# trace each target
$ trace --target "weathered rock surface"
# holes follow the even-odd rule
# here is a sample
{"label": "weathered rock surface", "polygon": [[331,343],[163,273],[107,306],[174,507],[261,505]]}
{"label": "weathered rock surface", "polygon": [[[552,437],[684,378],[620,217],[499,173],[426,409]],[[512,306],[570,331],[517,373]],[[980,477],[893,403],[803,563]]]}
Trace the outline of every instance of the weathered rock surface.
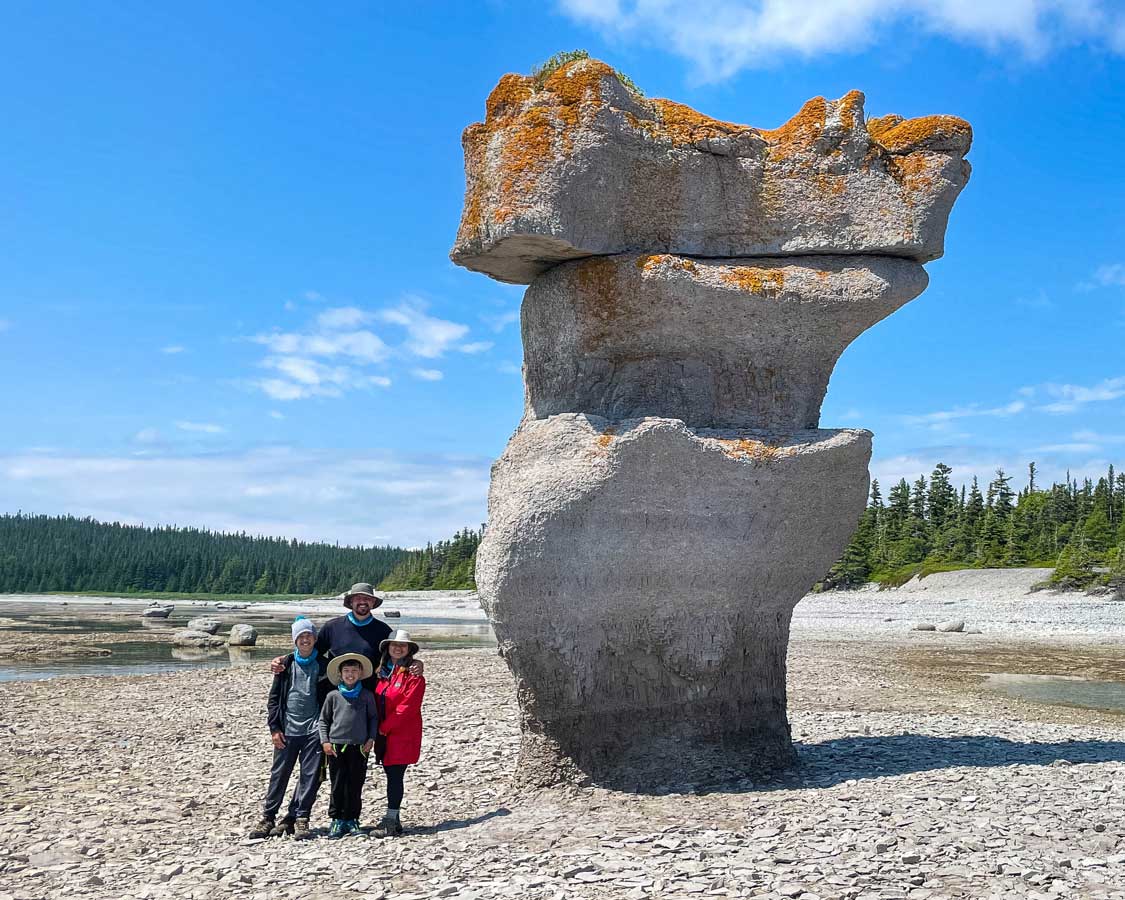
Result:
{"label": "weathered rock surface", "polygon": [[257,630],[252,626],[248,624],[236,624],[231,627],[228,643],[231,647],[248,646],[253,646],[257,643],[258,635]]}
{"label": "weathered rock surface", "polygon": [[188,629],[179,631],[173,636],[172,643],[175,647],[202,648],[223,647],[226,643],[225,639],[205,632]]}
{"label": "weathered rock surface", "polygon": [[668,101],[642,99],[601,62],[571,62],[538,80],[505,75],[488,100],[486,121],[465,130],[466,202],[452,260],[502,280],[531,283],[522,311],[526,390],[524,419],[493,471],[487,532],[477,554],[477,585],[516,683],[522,716],[521,778],[530,783],[626,777],[650,785],[669,766],[711,765],[721,755],[738,767],[785,763],[792,755],[786,712],[784,658],[793,606],[840,554],[866,501],[869,433],[817,431],[822,401],[835,363],[852,339],[925,289],[924,261],[940,256],[948,212],[968,177],[969,125],[952,117],[864,119],[862,94],[809,101],[794,119],[772,132],[720,122]]}
{"label": "weathered rock surface", "polygon": [[[478,551],[477,584],[504,656],[515,673],[526,727],[521,776],[532,783],[558,780],[573,766],[611,780],[627,769],[634,777],[646,758],[665,764],[672,742],[710,740],[736,750],[747,763],[774,764],[792,759],[783,688],[789,620],[794,605],[843,550],[866,499],[870,433],[863,431],[756,432],[690,429],[679,420],[653,418],[612,422],[591,416],[564,414],[524,423],[492,470],[487,537]],[[680,754],[676,765],[691,769],[691,755]]]}
{"label": "weathered rock surface", "polygon": [[221,626],[220,620],[212,617],[200,617],[189,620],[187,626],[188,630],[203,632],[212,635],[216,634]]}
{"label": "weathered rock surface", "polygon": [[969,123],[951,116],[864,118],[864,95],[854,90],[836,102],[814,97],[782,127],[767,130],[715,120],[675,102],[639,97],[623,85],[611,68],[593,59],[564,65],[543,82],[506,74],[487,100],[485,122],[469,126],[464,133],[467,190],[461,226],[451,256],[456,263],[506,282],[526,283],[559,262],[586,256],[640,251],[724,258],[820,254],[880,254],[925,261],[941,257],[948,214],[971,169],[963,158],[972,141]]}
{"label": "weathered rock surface", "polygon": [[658,416],[679,418],[691,427],[816,428],[829,379],[839,355],[858,335],[922,292],[928,281],[923,267],[912,261],[882,257],[812,257],[796,259],[695,260],[675,255],[633,255],[589,259],[560,265],[536,279],[526,292],[522,310],[527,416],[540,419],[556,413],[578,411],[613,419]]}
{"label": "weathered rock surface", "polygon": [[935,630],[945,633],[958,633],[964,631],[965,625],[964,620],[947,620],[937,625]]}

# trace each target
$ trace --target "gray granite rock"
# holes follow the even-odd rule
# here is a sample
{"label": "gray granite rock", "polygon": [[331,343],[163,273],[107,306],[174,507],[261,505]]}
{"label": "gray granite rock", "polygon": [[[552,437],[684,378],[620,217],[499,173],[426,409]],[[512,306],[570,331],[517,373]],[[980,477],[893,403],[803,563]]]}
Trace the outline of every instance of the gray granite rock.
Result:
{"label": "gray granite rock", "polygon": [[870,433],[863,431],[808,431],[785,436],[767,432],[692,430],[676,419],[651,418],[613,423],[593,416],[566,414],[525,422],[492,470],[488,528],[478,552],[477,585],[504,656],[516,675],[525,726],[520,768],[526,781],[551,781],[574,769],[601,777],[666,756],[671,741],[722,741],[745,765],[784,762],[792,759],[784,689],[789,619],[794,605],[842,552],[866,499]]}
{"label": "gray granite rock", "polygon": [[236,624],[231,627],[229,638],[229,645],[233,647],[248,646],[255,646],[258,636],[257,630],[252,626],[248,624]]}
{"label": "gray granite rock", "polygon": [[658,416],[678,418],[693,427],[816,428],[829,379],[839,354],[862,332],[922,292],[928,282],[924,269],[916,262],[879,256],[699,260],[676,256],[636,254],[583,260],[560,265],[536,279],[526,292],[522,310],[527,416],[539,419],[560,412],[580,411],[612,419]]}
{"label": "gray granite rock", "polygon": [[217,618],[209,617],[192,618],[188,623],[186,627],[190,630],[202,632],[213,635],[216,634],[221,626],[221,622]]}
{"label": "gray granite rock", "polygon": [[936,625],[937,632],[952,633],[956,633],[964,631],[965,625],[964,620],[949,620]]}
{"label": "gray granite rock", "polygon": [[854,90],[836,102],[814,97],[783,126],[770,130],[718,121],[672,101],[641,98],[623,85],[610,67],[593,59],[565,65],[543,82],[506,74],[488,98],[485,121],[465,130],[466,199],[460,228],[451,256],[455,263],[504,281],[525,283],[562,260],[640,250],[711,257],[829,254],[883,254],[927,262],[942,255],[945,222],[971,168],[963,158],[971,143],[971,126],[952,116],[865,118],[863,94]]}
{"label": "gray granite rock", "polygon": [[191,648],[206,648],[221,647],[226,644],[226,639],[204,632],[187,629],[176,632],[172,640],[173,646]]}

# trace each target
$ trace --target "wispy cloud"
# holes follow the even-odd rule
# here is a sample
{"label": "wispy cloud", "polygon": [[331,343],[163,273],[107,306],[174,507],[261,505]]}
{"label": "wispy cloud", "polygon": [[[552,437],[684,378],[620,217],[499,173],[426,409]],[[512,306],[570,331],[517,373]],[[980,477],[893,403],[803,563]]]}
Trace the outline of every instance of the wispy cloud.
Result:
{"label": "wispy cloud", "polygon": [[409,298],[393,308],[383,310],[378,314],[382,321],[400,326],[406,329],[408,337],[404,347],[419,357],[428,358],[439,358],[453,345],[467,334],[469,330],[468,326],[430,316],[426,313],[424,304],[417,299]]}
{"label": "wispy cloud", "polygon": [[1054,402],[1039,406],[1044,411],[1057,414],[1074,412],[1091,403],[1114,400],[1125,396],[1125,377],[1116,377],[1104,380],[1092,386],[1050,383],[1044,386],[1048,396],[1055,398]]}
{"label": "wispy cloud", "polygon": [[[481,353],[493,348],[491,341],[462,342],[471,329],[466,325],[429,315],[425,301],[415,297],[407,297],[393,307],[374,310],[353,306],[331,307],[319,313],[305,330],[280,330],[253,335],[249,340],[266,348],[270,353],[257,364],[273,372],[270,376],[253,380],[251,385],[277,401],[290,401],[314,397],[337,397],[350,390],[391,387],[392,379],[388,373],[396,363],[414,360],[435,360],[452,351],[470,354]],[[415,377],[437,381],[443,374],[431,366],[414,366],[409,371]],[[387,330],[404,329],[405,335],[399,342],[383,337]],[[372,329],[378,325],[383,335]]]}
{"label": "wispy cloud", "polygon": [[201,423],[181,420],[175,422],[175,427],[182,431],[191,433],[214,434],[226,433],[226,427],[212,423]]}
{"label": "wispy cloud", "polygon": [[11,329],[12,325],[11,321],[6,319],[0,318],[0,333],[6,332]]}
{"label": "wispy cloud", "polygon": [[609,36],[665,47],[693,63],[702,80],[720,80],[744,68],[770,66],[785,58],[832,54],[855,54],[883,40],[894,39],[894,30],[907,27],[1009,55],[1014,49],[1028,58],[1039,58],[1056,47],[1083,41],[1119,52],[1125,51],[1125,17],[1117,4],[1108,0],[1025,0],[974,3],[963,0],[864,0],[860,3],[837,1],[811,3],[798,0],[712,0],[703,16],[695,0],[559,0],[563,13]]}
{"label": "wispy cloud", "polygon": [[1028,405],[1023,401],[1016,400],[1002,406],[990,407],[982,407],[975,404],[942,411],[904,416],[902,420],[908,424],[925,424],[930,425],[950,422],[955,420],[973,417],[1005,417],[1015,415],[1025,410]]}
{"label": "wispy cloud", "polygon": [[1100,265],[1088,280],[1081,281],[1077,286],[1079,290],[1088,291],[1099,288],[1114,287],[1125,287],[1125,264],[1121,263]]}
{"label": "wispy cloud", "polygon": [[142,457],[69,454],[48,450],[0,455],[0,492],[11,507],[46,513],[68,513],[111,521],[204,526],[215,529],[355,544],[389,543],[414,547],[452,535],[457,529],[484,521],[490,460],[485,458],[409,453],[342,451],[336,448],[312,451],[272,449],[233,454],[186,455],[155,452]]}
{"label": "wispy cloud", "polygon": [[283,420],[286,418],[284,414],[279,411],[275,410],[271,410],[268,415],[272,418],[276,420]]}
{"label": "wispy cloud", "polygon": [[186,348],[181,345],[168,345],[161,348],[161,352],[165,354],[174,355],[184,353]]}
{"label": "wispy cloud", "polygon": [[134,436],[134,441],[143,444],[153,444],[162,441],[162,435],[158,428],[153,427],[149,427],[140,430]]}
{"label": "wispy cloud", "polygon": [[480,317],[483,322],[494,332],[499,333],[512,324],[519,322],[520,317],[520,313],[518,309],[504,311],[497,314],[485,314]]}

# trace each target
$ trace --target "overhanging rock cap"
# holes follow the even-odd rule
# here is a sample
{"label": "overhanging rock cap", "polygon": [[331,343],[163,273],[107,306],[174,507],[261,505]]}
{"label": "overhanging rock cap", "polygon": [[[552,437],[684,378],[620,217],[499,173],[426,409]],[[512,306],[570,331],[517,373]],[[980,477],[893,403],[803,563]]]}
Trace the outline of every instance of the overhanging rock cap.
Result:
{"label": "overhanging rock cap", "polygon": [[535,276],[564,260],[641,250],[707,257],[738,257],[831,254],[891,255],[924,262],[941,256],[948,215],[971,170],[963,158],[971,143],[971,126],[954,116],[864,118],[864,95],[854,90],[835,102],[815,97],[781,127],[769,130],[715,120],[673,101],[643,98],[624,85],[609,65],[587,58],[564,65],[541,82],[531,77],[505,74],[488,99],[485,120],[464,130],[466,193],[461,225],[450,257],[455,263],[510,283],[530,283]]}

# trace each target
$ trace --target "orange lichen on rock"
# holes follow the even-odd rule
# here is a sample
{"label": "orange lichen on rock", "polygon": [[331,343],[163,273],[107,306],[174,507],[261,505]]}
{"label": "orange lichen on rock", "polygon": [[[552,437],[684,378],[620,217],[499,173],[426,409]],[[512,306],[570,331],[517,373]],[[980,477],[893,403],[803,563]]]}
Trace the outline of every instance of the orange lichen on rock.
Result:
{"label": "orange lichen on rock", "polygon": [[635,127],[640,127],[654,135],[668,139],[675,146],[687,145],[707,138],[725,136],[746,131],[757,131],[747,126],[718,120],[700,113],[688,106],[669,100],[656,98],[648,101],[656,116],[656,120],[640,120],[630,114],[628,118]]}
{"label": "orange lichen on rock", "polygon": [[594,257],[577,262],[576,276],[580,289],[580,295],[592,301],[587,304],[588,311],[596,318],[605,324],[613,320],[618,316],[619,290],[616,265],[612,258]]}
{"label": "orange lichen on rock", "polygon": [[600,448],[606,448],[611,444],[616,434],[616,429],[613,427],[609,427],[595,440],[595,444]]}
{"label": "orange lichen on rock", "polygon": [[972,129],[969,123],[955,116],[935,115],[906,120],[894,115],[869,120],[867,124],[868,131],[872,138],[892,153],[906,153],[916,150],[942,151],[964,153],[970,148],[972,140]]}
{"label": "orange lichen on rock", "polygon": [[784,287],[785,277],[783,270],[746,266],[735,266],[724,269],[720,276],[722,281],[743,290],[758,294],[765,294],[776,297]]}
{"label": "orange lichen on rock", "polygon": [[505,74],[500,80],[486,100],[486,123],[491,124],[502,118],[507,118],[518,114],[523,104],[532,97],[535,89],[533,79],[515,74]]}
{"label": "orange lichen on rock", "polygon": [[858,122],[861,122],[865,97],[863,93],[853,89],[846,94],[839,102],[838,110],[841,127],[847,131],[853,130]]}
{"label": "orange lichen on rock", "polygon": [[653,254],[637,257],[636,267],[644,273],[649,273],[666,266],[670,266],[694,274],[698,271],[696,264],[693,259],[667,254]]}
{"label": "orange lichen on rock", "polygon": [[905,188],[908,193],[928,192],[933,188],[935,179],[932,164],[927,154],[918,152],[902,156],[892,156],[888,161],[888,172]]}
{"label": "orange lichen on rock", "polygon": [[801,151],[811,148],[823,132],[826,123],[827,109],[827,102],[824,97],[815,97],[806,102],[800,111],[788,121],[777,129],[761,131],[761,135],[769,144],[769,158],[774,161],[786,159]]}
{"label": "orange lichen on rock", "polygon": [[738,439],[717,439],[725,456],[737,459],[746,459],[758,462],[769,462],[792,455],[795,452],[793,448],[770,445],[760,441],[742,438]]}

